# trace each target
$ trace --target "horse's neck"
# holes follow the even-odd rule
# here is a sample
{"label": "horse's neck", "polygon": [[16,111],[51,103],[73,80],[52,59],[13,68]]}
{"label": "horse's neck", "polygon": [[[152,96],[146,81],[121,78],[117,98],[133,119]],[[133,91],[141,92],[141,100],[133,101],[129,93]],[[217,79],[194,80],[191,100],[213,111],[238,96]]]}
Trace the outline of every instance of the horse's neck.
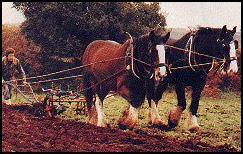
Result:
{"label": "horse's neck", "polygon": [[[190,43],[192,43],[192,51],[197,53],[215,57],[214,52],[214,48],[212,44],[212,42],[205,42],[209,39],[207,38],[201,38],[201,40],[195,40],[195,38],[196,36],[193,37],[192,41],[193,42],[188,42],[191,36],[189,35],[187,35],[185,36],[179,40],[173,43],[172,46],[182,49],[185,49],[183,52],[183,50],[171,49],[170,52],[169,63],[175,63],[175,61],[180,61],[183,59],[184,61],[188,61],[189,59],[188,60],[189,53],[185,51],[187,49],[185,48],[189,49]],[[201,55],[197,62],[200,63],[204,63],[211,62],[211,59]],[[192,54],[191,58],[193,58],[195,55],[196,54]],[[201,44],[202,43],[204,44]]]}
{"label": "horse's neck", "polygon": [[[169,51],[170,51],[169,54],[169,63],[172,63],[176,61],[176,60],[183,59],[185,54],[185,51],[179,50],[174,48],[170,48]],[[176,41],[172,43],[170,43],[171,46],[176,47],[181,49],[185,49],[187,43],[190,37],[190,35],[186,36],[185,36],[177,41]]]}

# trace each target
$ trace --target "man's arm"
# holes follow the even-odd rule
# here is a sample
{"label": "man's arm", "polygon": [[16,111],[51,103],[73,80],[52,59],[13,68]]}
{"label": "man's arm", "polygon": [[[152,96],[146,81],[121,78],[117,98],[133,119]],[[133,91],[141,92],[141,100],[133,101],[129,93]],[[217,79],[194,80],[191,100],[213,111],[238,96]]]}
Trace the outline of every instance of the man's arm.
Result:
{"label": "man's arm", "polygon": [[21,64],[19,60],[18,59],[17,67],[18,71],[20,74],[21,76],[21,80],[22,78],[25,83],[26,81],[26,75]]}
{"label": "man's arm", "polygon": [[5,55],[2,59],[2,81],[3,79],[8,80],[5,78],[6,70],[6,62],[7,60]]}

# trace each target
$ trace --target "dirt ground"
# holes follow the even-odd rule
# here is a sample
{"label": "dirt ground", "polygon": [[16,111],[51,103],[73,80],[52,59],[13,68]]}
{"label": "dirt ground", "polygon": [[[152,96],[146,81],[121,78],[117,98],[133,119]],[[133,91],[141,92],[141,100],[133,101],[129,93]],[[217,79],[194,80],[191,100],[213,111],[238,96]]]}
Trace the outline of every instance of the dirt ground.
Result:
{"label": "dirt ground", "polygon": [[64,120],[57,118],[53,119],[37,116],[33,114],[33,108],[26,106],[9,106],[2,103],[2,151],[5,152],[11,151],[24,152],[58,152],[62,151],[71,152],[81,152],[85,151],[92,152],[144,152],[183,151],[208,151],[206,152],[215,151],[234,151],[236,150],[226,146],[214,147],[196,140],[191,140],[179,141],[175,139],[162,136],[149,134],[144,131],[139,129],[131,131],[124,131],[113,128],[103,128],[97,127],[80,122]]}

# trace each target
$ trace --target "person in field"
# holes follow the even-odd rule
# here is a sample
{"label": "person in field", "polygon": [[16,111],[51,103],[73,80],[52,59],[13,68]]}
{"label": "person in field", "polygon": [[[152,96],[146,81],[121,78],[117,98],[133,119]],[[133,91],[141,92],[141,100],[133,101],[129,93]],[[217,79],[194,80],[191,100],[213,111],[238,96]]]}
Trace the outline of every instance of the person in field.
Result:
{"label": "person in field", "polygon": [[13,93],[13,89],[12,86],[9,85],[5,82],[11,80],[12,85],[13,84],[17,84],[17,82],[12,80],[16,80],[18,77],[21,78],[24,84],[26,83],[26,76],[22,66],[20,62],[15,56],[15,51],[13,48],[9,48],[5,51],[5,55],[2,59],[2,94],[3,100],[7,100],[8,104],[10,101]]}

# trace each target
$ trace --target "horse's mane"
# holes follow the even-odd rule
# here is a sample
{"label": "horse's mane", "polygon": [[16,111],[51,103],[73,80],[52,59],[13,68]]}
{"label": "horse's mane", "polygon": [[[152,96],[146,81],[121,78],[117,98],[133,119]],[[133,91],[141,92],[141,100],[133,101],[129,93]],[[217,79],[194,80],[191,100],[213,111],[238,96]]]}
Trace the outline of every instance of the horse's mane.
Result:
{"label": "horse's mane", "polygon": [[[216,40],[220,34],[221,30],[220,28],[201,27],[200,27],[199,26],[195,33],[197,36],[202,37],[204,38],[202,39],[206,41],[204,42],[199,42],[202,43],[206,43],[205,46],[205,47],[202,52],[207,51],[208,46],[210,46],[209,43],[213,41],[211,40]],[[188,32],[178,40],[171,44],[173,46],[180,48],[185,49],[187,43],[192,33],[190,32]],[[184,56],[184,52],[178,51],[175,50],[177,49],[169,48],[169,50],[171,54],[171,61],[174,61],[179,58],[183,58]]]}
{"label": "horse's mane", "polygon": [[140,43],[138,44],[143,43],[147,41],[148,41],[149,37],[149,34],[145,34],[143,35],[142,35],[138,37],[134,38],[135,42]]}
{"label": "horse's mane", "polygon": [[[198,30],[196,32],[197,35],[205,35],[210,34],[210,38],[212,36],[216,38],[217,37],[218,37],[221,31],[221,29],[219,28],[203,27],[198,27]],[[172,45],[182,48],[184,48],[189,38],[190,38],[191,32],[189,32],[187,33],[178,40],[173,43],[172,44]]]}
{"label": "horse's mane", "polygon": [[149,40],[149,34],[146,34],[133,38],[134,42],[134,48],[137,48],[134,50],[141,52],[139,53],[144,52],[145,52],[147,48],[146,47],[148,46]]}
{"label": "horse's mane", "polygon": [[220,28],[216,28],[206,27],[199,27],[197,31],[198,34],[209,34],[218,36],[220,34],[221,30]]}

